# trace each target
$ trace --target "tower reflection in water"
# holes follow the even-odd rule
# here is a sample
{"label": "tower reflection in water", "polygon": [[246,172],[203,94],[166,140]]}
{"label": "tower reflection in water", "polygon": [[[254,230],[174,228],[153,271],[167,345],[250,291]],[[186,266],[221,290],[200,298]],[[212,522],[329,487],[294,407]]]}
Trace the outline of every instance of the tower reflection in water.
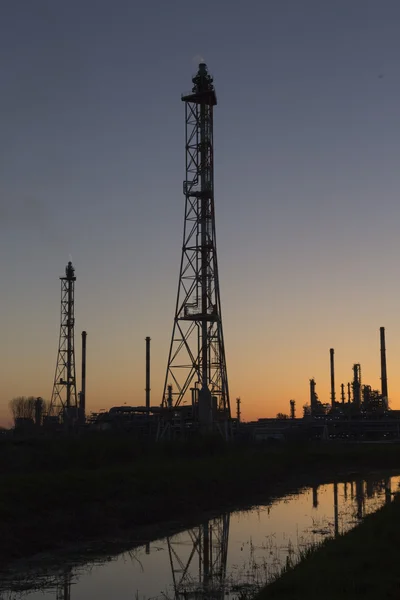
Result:
{"label": "tower reflection in water", "polygon": [[[198,527],[189,530],[189,554],[180,552],[182,548],[178,536],[167,538],[168,550],[172,574],[175,600],[185,600],[198,598],[223,599],[225,595],[225,584],[226,580],[230,514],[226,513],[215,519],[207,521]],[[181,557],[186,554],[186,558]]]}
{"label": "tower reflection in water", "polygon": [[68,567],[64,572],[62,579],[58,584],[56,590],[56,600],[71,600],[71,593],[72,573],[72,569]]}
{"label": "tower reflection in water", "polygon": [[[166,591],[159,596],[150,596],[154,599],[173,600],[225,600],[238,597],[241,584],[252,585],[258,588],[266,582],[243,579],[249,560],[249,555],[244,552],[238,555],[234,545],[231,552],[232,556],[228,557],[228,545],[231,521],[229,513],[225,513],[217,518],[205,521],[198,526],[159,542],[166,551],[165,558],[169,574],[168,580],[163,581]],[[372,478],[363,479],[359,478],[352,482],[335,482],[328,486],[313,486],[311,490],[313,510],[320,512],[321,529],[311,532],[321,536],[308,541],[322,541],[322,536],[329,534],[336,537],[346,532],[365,516],[366,512],[372,512],[381,506],[383,500],[387,505],[392,499],[392,481],[389,477],[377,480]],[[59,577],[56,591],[55,600],[72,600],[71,584],[77,580],[77,574],[67,567]],[[285,564],[287,548],[277,541],[277,547],[259,545],[256,549],[256,559],[269,565],[273,559],[272,554],[279,557],[281,567]],[[286,539],[285,528],[281,530],[275,518],[274,504],[264,510],[270,520],[261,534],[267,536],[276,530],[278,538],[283,533],[281,540]],[[129,552],[131,555],[144,552],[145,556],[154,555],[148,542],[145,546]],[[138,598],[148,598],[146,586],[138,590]],[[243,530],[241,535],[253,536],[251,528]],[[233,574],[232,569],[236,563],[241,570]],[[309,525],[304,523],[304,533],[309,532]],[[276,503],[288,503],[287,497]],[[77,585],[77,599],[82,600]],[[148,569],[151,562],[141,569]],[[240,551],[245,547],[242,540]],[[249,568],[254,568],[252,563]]]}
{"label": "tower reflection in water", "polygon": [[313,486],[312,488],[313,508],[318,508],[318,486]]}

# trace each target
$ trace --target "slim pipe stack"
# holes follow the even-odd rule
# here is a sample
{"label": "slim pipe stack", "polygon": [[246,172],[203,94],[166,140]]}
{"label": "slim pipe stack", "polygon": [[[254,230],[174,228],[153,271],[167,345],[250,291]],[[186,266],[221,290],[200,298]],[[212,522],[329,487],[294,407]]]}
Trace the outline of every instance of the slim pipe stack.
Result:
{"label": "slim pipe stack", "polygon": [[380,342],[381,364],[381,374],[382,396],[385,410],[388,408],[388,393],[387,378],[386,359],[385,336],[385,328],[380,326]]}

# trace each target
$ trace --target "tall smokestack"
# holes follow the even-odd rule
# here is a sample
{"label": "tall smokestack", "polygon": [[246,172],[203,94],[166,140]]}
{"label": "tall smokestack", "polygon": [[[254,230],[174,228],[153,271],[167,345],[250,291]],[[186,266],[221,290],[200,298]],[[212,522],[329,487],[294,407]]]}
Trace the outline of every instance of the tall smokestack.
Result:
{"label": "tall smokestack", "polygon": [[87,332],[82,330],[82,355],[81,376],[82,380],[81,381],[80,408],[80,417],[83,423],[85,422],[86,393],[86,344]]}
{"label": "tall smokestack", "polygon": [[332,347],[330,350],[330,365],[331,385],[331,409],[334,410],[335,406],[335,390],[334,359],[334,350]]}
{"label": "tall smokestack", "polygon": [[381,362],[381,377],[382,395],[384,404],[384,408],[387,409],[388,407],[388,395],[387,378],[386,359],[385,336],[385,328],[380,326],[380,340]]}
{"label": "tall smokestack", "polygon": [[146,391],[146,407],[149,411],[150,407],[150,342],[151,338],[150,337],[146,337]]}

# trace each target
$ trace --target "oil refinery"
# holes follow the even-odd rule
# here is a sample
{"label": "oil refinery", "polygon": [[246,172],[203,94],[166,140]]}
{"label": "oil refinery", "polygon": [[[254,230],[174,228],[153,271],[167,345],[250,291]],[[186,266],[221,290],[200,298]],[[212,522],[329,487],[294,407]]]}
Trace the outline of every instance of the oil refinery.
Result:
{"label": "oil refinery", "polygon": [[183,438],[196,434],[219,434],[227,441],[238,436],[260,441],[296,439],[347,440],[399,440],[399,412],[390,410],[386,361],[385,327],[380,327],[381,389],[377,390],[367,383],[359,363],[353,363],[353,380],[341,382],[338,394],[335,376],[335,349],[329,349],[330,383],[330,403],[324,403],[318,398],[315,378],[309,380],[310,401],[296,418],[296,402],[291,398],[289,415],[280,415],[274,419],[261,419],[252,423],[241,423],[241,399],[236,399],[236,416],[232,416],[225,348],[217,255],[214,198],[214,110],[218,103],[213,80],[205,63],[201,62],[192,81],[192,89],[180,97],[185,107],[185,138],[186,168],[183,190],[185,199],[183,239],[178,288],[162,396],[151,401],[151,369],[150,336],[145,338],[145,404],[137,406],[115,406],[104,412],[86,414],[86,331],[82,332],[81,388],[78,394],[75,355],[75,267],[68,261],[61,283],[61,313],[59,341],[55,373],[49,409],[43,413],[41,398],[37,399],[35,419],[16,419],[16,431],[71,432],[90,430],[129,432],[136,436],[157,440]]}

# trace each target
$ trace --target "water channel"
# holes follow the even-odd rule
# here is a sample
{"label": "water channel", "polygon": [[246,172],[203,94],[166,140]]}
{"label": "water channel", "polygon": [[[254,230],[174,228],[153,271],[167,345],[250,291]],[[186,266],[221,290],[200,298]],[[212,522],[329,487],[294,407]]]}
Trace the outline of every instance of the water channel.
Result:
{"label": "water channel", "polygon": [[45,574],[28,576],[22,572],[8,582],[3,579],[0,588],[0,600],[85,600],[91,598],[102,600],[117,598],[121,600],[172,600],[204,599],[237,600],[245,595],[250,596],[280,573],[286,564],[294,564],[311,544],[319,543],[325,538],[342,534],[358,524],[365,515],[375,511],[385,503],[391,502],[393,495],[400,490],[400,476],[390,477],[371,476],[370,478],[303,489],[301,492],[272,500],[270,504],[257,506],[249,510],[222,514],[214,519],[200,523],[196,527],[166,538],[152,541],[117,556],[106,556],[100,561],[78,566],[65,560],[63,567],[51,567]]}

